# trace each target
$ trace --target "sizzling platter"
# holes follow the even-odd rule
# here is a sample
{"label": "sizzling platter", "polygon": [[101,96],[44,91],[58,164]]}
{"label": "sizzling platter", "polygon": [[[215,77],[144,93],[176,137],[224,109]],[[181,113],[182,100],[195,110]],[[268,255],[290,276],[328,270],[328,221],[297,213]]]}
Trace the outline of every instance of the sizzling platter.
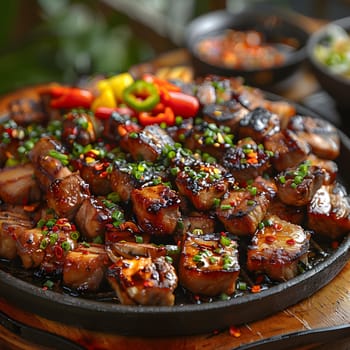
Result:
{"label": "sizzling platter", "polygon": [[[2,287],[1,292],[6,299],[24,309],[42,316],[69,324],[78,325],[85,328],[131,335],[156,336],[181,335],[207,332],[259,319],[277,311],[281,310],[299,301],[314,293],[336,276],[345,264],[349,256],[349,237],[345,234],[337,240],[339,245],[333,248],[330,241],[321,239],[313,242],[310,249],[314,252],[315,260],[312,268],[284,282],[273,283],[269,284],[258,293],[248,293],[240,292],[229,300],[207,299],[194,303],[180,295],[174,305],[170,306],[121,305],[108,295],[107,300],[103,301],[103,297],[92,299],[88,297],[76,297],[68,293],[61,293],[41,287],[29,280],[23,269],[15,270],[4,261],[0,273]],[[341,152],[337,160],[340,176],[345,177],[348,172],[347,160],[350,152],[349,139],[339,131]],[[307,115],[314,114],[296,105],[298,114]],[[23,92],[36,95],[37,89],[30,89]],[[280,100],[274,96],[264,94],[271,100]],[[14,96],[22,96],[20,92]]]}

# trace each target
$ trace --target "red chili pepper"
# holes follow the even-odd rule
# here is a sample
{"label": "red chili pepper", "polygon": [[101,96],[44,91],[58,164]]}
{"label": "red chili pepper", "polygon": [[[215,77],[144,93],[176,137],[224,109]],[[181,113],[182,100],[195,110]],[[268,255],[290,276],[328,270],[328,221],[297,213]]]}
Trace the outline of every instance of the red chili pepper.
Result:
{"label": "red chili pepper", "polygon": [[90,108],[92,102],[94,98],[93,94],[88,90],[77,88],[67,88],[62,90],[62,95],[56,96],[53,95],[54,98],[51,101],[50,106],[53,108],[65,109],[78,108]]}
{"label": "red chili pepper", "polygon": [[175,121],[175,115],[172,109],[168,107],[165,107],[164,112],[159,113],[155,115],[147,112],[143,112],[139,113],[138,117],[139,123],[143,126],[145,126],[153,124],[158,124],[165,123],[169,126],[170,126],[174,125]]}
{"label": "red chili pepper", "polygon": [[162,101],[164,105],[171,108],[176,116],[178,115],[187,118],[194,117],[198,113],[199,107],[199,102],[197,98],[191,95],[176,91],[168,91],[169,98],[163,101]]}
{"label": "red chili pepper", "polygon": [[128,107],[118,107],[114,108],[106,107],[98,107],[95,111],[94,113],[97,118],[102,119],[106,119],[110,118],[111,114],[114,112],[116,112],[120,114],[120,115],[124,115],[135,116],[135,111]]}
{"label": "red chili pepper", "polygon": [[61,246],[56,245],[54,248],[54,251],[55,255],[58,259],[62,258],[63,254],[63,250]]}

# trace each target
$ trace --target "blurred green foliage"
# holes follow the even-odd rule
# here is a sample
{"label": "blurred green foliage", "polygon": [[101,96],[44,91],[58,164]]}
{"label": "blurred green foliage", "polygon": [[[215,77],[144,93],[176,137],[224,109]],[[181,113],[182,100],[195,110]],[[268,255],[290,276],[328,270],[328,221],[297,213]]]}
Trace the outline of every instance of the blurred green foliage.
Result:
{"label": "blurred green foliage", "polygon": [[149,59],[153,54],[152,48],[146,43],[133,35],[126,17],[102,6],[99,1],[91,0],[80,1],[68,0],[6,0],[1,2],[0,9],[0,95],[23,86],[50,81],[58,81],[64,83],[73,83],[83,76],[98,73],[115,73],[127,70],[131,65]]}

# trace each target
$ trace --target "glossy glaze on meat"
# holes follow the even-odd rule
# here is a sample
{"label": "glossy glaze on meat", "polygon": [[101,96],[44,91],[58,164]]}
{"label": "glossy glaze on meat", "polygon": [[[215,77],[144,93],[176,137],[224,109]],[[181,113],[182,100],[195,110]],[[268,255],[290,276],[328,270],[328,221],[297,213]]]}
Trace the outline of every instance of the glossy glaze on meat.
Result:
{"label": "glossy glaze on meat", "polygon": [[[39,103],[44,109],[46,127],[29,125],[36,118],[32,113],[25,119],[0,124],[0,201],[0,258],[16,261],[25,269],[44,279],[54,278],[56,284],[78,294],[108,292],[114,301],[130,305],[174,305],[178,294],[191,300],[216,300],[223,296],[235,298],[238,282],[247,276],[252,280],[262,275],[274,283],[291,279],[301,272],[300,266],[308,267],[310,237],[340,242],[350,230],[350,201],[345,189],[338,183],[336,158],[339,154],[340,144],[336,129],[325,122],[296,114],[295,107],[286,101],[269,101],[260,90],[243,85],[240,79],[208,76],[187,84],[178,83],[182,90],[196,97],[201,105],[196,118],[185,118],[170,126],[150,125],[144,127],[138,124],[135,112],[128,109],[113,113],[109,119],[98,121],[90,110],[51,110],[48,96],[42,94]],[[27,102],[14,101],[13,110]]]}

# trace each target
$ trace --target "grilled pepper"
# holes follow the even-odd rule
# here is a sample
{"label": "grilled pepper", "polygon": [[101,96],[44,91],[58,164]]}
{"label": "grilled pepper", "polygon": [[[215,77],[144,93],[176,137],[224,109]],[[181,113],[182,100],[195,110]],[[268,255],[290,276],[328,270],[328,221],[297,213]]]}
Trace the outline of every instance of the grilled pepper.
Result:
{"label": "grilled pepper", "polygon": [[149,82],[141,80],[137,80],[123,91],[123,101],[130,107],[135,110],[139,112],[147,111],[151,111],[160,101],[160,97],[157,89],[155,85]]}

